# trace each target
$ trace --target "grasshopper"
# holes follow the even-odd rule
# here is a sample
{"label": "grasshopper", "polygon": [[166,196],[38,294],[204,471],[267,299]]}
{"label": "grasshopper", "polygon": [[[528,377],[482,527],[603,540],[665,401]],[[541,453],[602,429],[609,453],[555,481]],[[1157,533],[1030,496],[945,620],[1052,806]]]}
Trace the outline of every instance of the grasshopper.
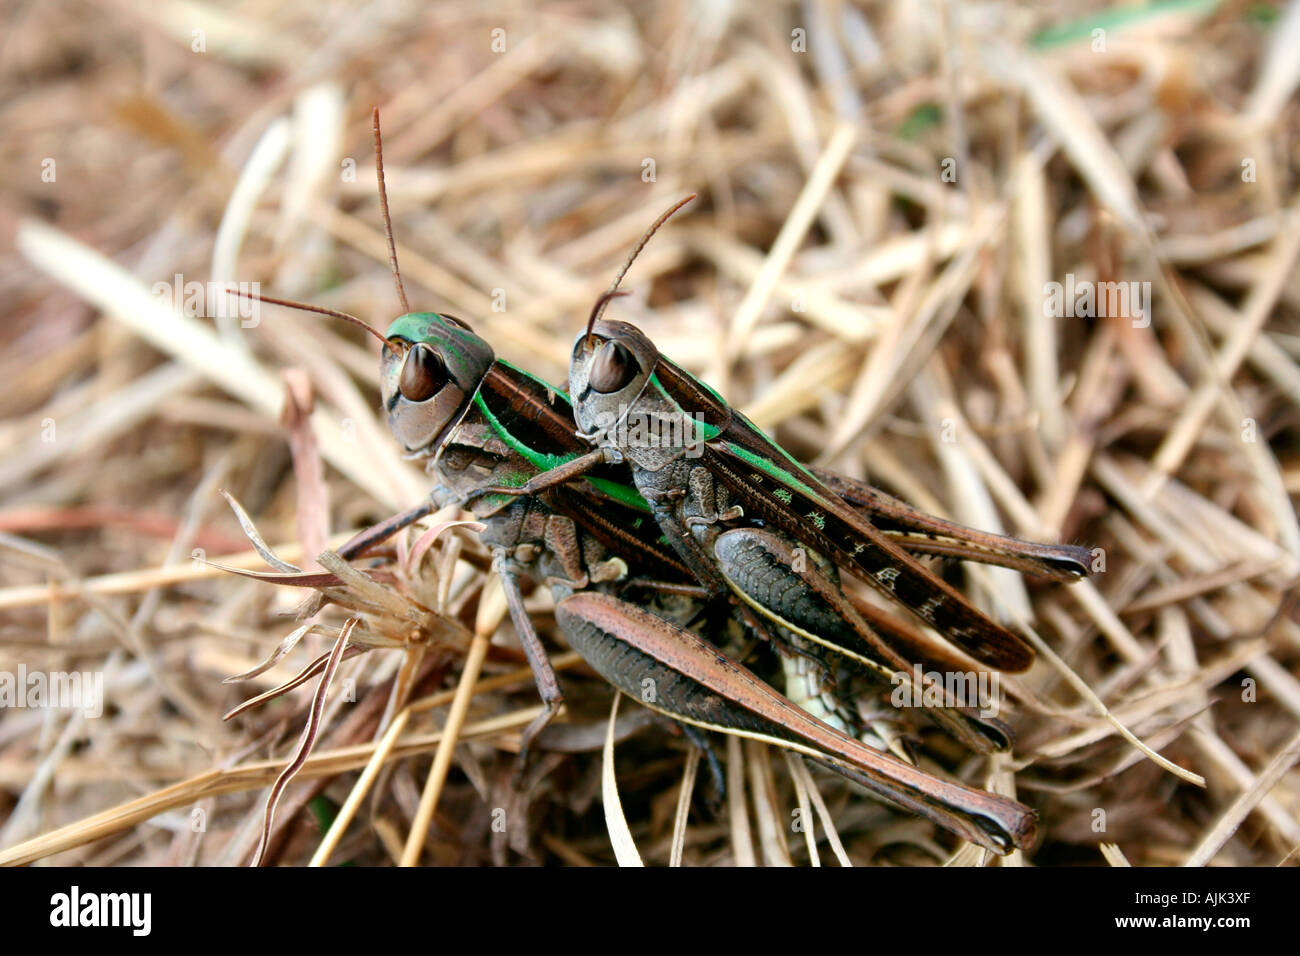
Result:
{"label": "grasshopper", "polygon": [[[521,583],[525,578],[552,587],[557,623],[570,644],[612,686],[684,725],[759,739],[798,752],[843,775],[887,801],[928,818],[965,839],[1000,853],[1032,843],[1036,814],[1015,801],[938,778],[860,743],[795,705],[724,652],[689,629],[622,597],[628,581],[641,574],[693,595],[691,565],[659,542],[663,530],[622,464],[595,462],[576,429],[574,410],[564,393],[496,358],[490,346],[460,320],[440,313],[411,311],[402,286],[388,213],[377,110],[374,119],[379,190],[397,293],[405,311],[383,333],[347,313],[263,296],[262,301],[323,313],[360,325],[381,341],[380,382],[382,401],[393,434],[409,455],[423,459],[438,481],[430,500],[358,536],[345,551],[353,557],[440,505],[466,503],[487,529],[482,533],[505,590],[507,606],[546,707],[522,735],[521,762],[535,737],[557,713],[564,697],[524,605]],[[542,475],[565,474],[580,462],[582,483],[555,482],[537,491],[529,490]],[[906,537],[916,533],[915,517],[901,507],[894,531]]]}
{"label": "grasshopper", "polygon": [[[589,468],[627,462],[635,483],[677,554],[712,595],[732,594],[761,615],[761,634],[799,653],[828,652],[885,681],[910,680],[913,660],[951,671],[967,669],[955,655],[936,650],[912,631],[839,587],[841,568],[907,609],[980,662],[1002,670],[1023,671],[1033,662],[1033,650],[1014,634],[991,620],[947,583],[920,564],[910,552],[968,558],[1068,581],[1088,574],[1089,551],[1081,547],[1037,544],[981,532],[922,514],[867,485],[801,465],[711,389],[662,355],[635,326],[600,318],[626,272],[627,265],[593,309],[586,330],[576,339],[570,366],[570,388],[580,429],[596,449],[520,486],[518,493],[536,494],[582,477]],[[1001,723],[982,719],[945,698],[948,706],[929,713],[954,736],[980,752],[1008,749],[1010,742]],[[665,213],[658,225],[689,198]]]}
{"label": "grasshopper", "polygon": [[[563,697],[523,603],[520,581],[524,576],[550,585],[556,600],[556,620],[567,641],[608,683],[680,723],[764,740],[804,754],[893,803],[923,815],[968,840],[1000,852],[1028,844],[1033,834],[1033,811],[1013,801],[936,778],[845,735],[790,702],[740,664],[690,630],[623,599],[616,593],[631,565],[608,550],[602,539],[615,534],[641,548],[639,563],[681,568],[648,537],[631,535],[624,525],[601,527],[593,511],[628,506],[616,482],[587,471],[598,483],[587,496],[558,485],[537,494],[498,496],[488,488],[517,489],[542,472],[541,462],[558,469],[582,458],[586,445],[559,451],[559,432],[545,430],[571,413],[559,393],[543,404],[540,382],[491,357],[486,345],[458,321],[433,313],[407,313],[389,327],[381,367],[381,392],[393,431],[409,452],[426,458],[439,480],[438,501],[473,501],[475,517],[488,526],[482,538],[493,550],[512,618],[547,708],[524,733],[524,748],[555,714]],[[526,435],[515,429],[536,417]]]}
{"label": "grasshopper", "polygon": [[[591,462],[627,461],[632,467],[635,485],[649,503],[670,544],[711,594],[732,593],[767,619],[785,640],[815,645],[888,682],[908,677],[916,661],[947,672],[967,670],[960,661],[912,639],[905,628],[891,628],[882,640],[880,616],[839,586],[840,571],[853,575],[909,611],[983,664],[1012,672],[1027,670],[1033,660],[1032,647],[990,619],[943,579],[929,571],[896,538],[877,529],[872,517],[922,544],[915,550],[1001,563],[1067,580],[1087,573],[1089,552],[1080,547],[1037,545],[982,533],[925,517],[867,487],[833,476],[821,477],[801,465],[713,391],[659,353],[647,337],[630,324],[599,320],[599,304],[586,333],[579,337],[572,356],[570,387],[580,428],[599,447],[552,476],[539,476],[526,489],[534,493],[555,480],[567,480]],[[1010,746],[1001,726],[952,704],[927,712],[959,740],[984,753]],[[695,430],[690,443],[628,442],[626,424],[635,417],[652,423],[694,421]],[[762,527],[740,525],[741,518],[758,519]]]}

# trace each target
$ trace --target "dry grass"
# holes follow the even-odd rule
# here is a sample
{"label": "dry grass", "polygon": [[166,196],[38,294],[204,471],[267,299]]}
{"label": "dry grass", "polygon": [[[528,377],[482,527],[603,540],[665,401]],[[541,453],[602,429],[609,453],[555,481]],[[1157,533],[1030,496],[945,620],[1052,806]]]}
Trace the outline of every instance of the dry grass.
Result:
{"label": "dry grass", "polygon": [[[369,107],[381,105],[395,233],[411,304],[466,317],[502,357],[559,383],[580,318],[647,223],[685,192],[701,196],[648,247],[616,308],[803,458],[824,463],[970,525],[1102,548],[1106,571],[1069,588],[971,568],[961,578],[980,603],[1033,625],[1051,650],[1029,674],[1005,681],[1019,742],[1012,759],[978,761],[928,732],[922,750],[932,765],[1034,804],[1045,839],[1011,864],[1278,864],[1300,847],[1300,631],[1294,612],[1300,533],[1291,497],[1300,492],[1300,296],[1297,143],[1300,5],[1177,2],[1101,14],[1090,4],[810,3],[790,5],[547,3],[530,12],[515,4],[276,5],[241,11],[196,3],[11,5],[0,41],[3,347],[0,357],[0,668],[102,673],[104,716],[10,707],[0,720],[0,860],[88,864],[235,864],[251,858],[268,789],[305,726],[310,686],[223,724],[221,714],[329,651],[330,639],[312,635],[264,674],[230,685],[288,635],[295,594],[197,562],[264,568],[217,492],[229,488],[288,562],[420,500],[427,479],[399,455],[376,412],[375,344],[347,327],[267,307],[256,329],[184,315],[151,293],[156,281],[260,280],[263,289],[384,321],[396,313],[370,163]],[[316,749],[280,803],[271,855],[276,861],[607,864],[635,853],[648,863],[899,863],[986,862],[921,821],[896,815],[778,754],[728,741],[729,802],[717,815],[679,795],[698,771],[691,747],[623,702],[613,773],[601,776],[609,691],[557,642],[575,752],[544,755],[525,799],[511,793],[512,750],[538,702],[472,532],[449,530],[404,587],[433,587],[467,637],[454,651],[378,650],[342,664]],[[1150,281],[1150,309],[1104,317],[1044,317],[1047,282]],[[1161,767],[1122,736],[1122,726],[1170,762],[1204,778],[1204,788]],[[322,844],[319,824],[343,808],[354,823]],[[418,534],[370,573],[394,574]],[[814,834],[790,833],[791,809],[819,822]],[[605,821],[615,784],[626,824]],[[548,595],[531,598],[549,635]]]}

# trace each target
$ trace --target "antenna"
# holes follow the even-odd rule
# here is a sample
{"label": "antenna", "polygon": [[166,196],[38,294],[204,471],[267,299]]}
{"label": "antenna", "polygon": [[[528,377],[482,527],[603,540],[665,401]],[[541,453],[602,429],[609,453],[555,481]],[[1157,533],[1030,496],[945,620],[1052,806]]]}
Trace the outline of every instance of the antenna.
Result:
{"label": "antenna", "polygon": [[595,323],[610,301],[616,298],[628,296],[630,293],[623,291],[606,290],[600,294],[594,305],[590,314],[587,326],[586,337],[590,338]]}
{"label": "antenna", "polygon": [[392,228],[385,182],[379,115],[379,110],[377,106],[373,108],[372,118],[379,196],[389,253],[390,265],[395,282],[397,294],[405,314],[411,310],[406,296],[398,267],[395,243]]}
{"label": "antenna", "polygon": [[363,328],[378,339],[384,344],[389,345],[388,341],[381,332],[361,319],[348,313],[320,306],[289,300],[254,294],[235,288],[227,288],[225,292],[257,301],[265,302],[286,307],[325,315],[341,319]]}
{"label": "antenna", "polygon": [[600,317],[611,300],[624,294],[618,292],[619,286],[633,263],[650,239],[667,220],[685,205],[698,196],[694,193],[677,202],[662,214],[658,218],[643,235],[630,254],[608,289],[598,299],[590,316],[587,328],[587,336],[590,336],[595,323]]}

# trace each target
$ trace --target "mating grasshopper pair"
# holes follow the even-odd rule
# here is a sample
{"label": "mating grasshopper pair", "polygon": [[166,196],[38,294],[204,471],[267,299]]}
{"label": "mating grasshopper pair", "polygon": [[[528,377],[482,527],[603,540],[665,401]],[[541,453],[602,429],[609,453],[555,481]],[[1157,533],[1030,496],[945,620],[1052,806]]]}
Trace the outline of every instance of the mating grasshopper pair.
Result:
{"label": "mating grasshopper pair", "polygon": [[[447,315],[410,312],[400,278],[388,218],[376,111],[375,130],[380,192],[398,295],[406,311],[383,334],[350,315],[264,297],[264,301],[331,314],[363,326],[383,342],[380,388],[390,427],[408,453],[425,459],[439,482],[429,502],[378,527],[349,548],[351,555],[445,503],[464,502],[484,524],[514,623],[546,707],[523,735],[524,749],[560,708],[560,687],[522,602],[521,578],[550,585],[556,599],[556,620],[569,643],[613,686],[683,724],[764,740],[806,755],[892,802],[998,853],[1033,842],[1035,814],[1015,801],[932,776],[837,729],[787,699],[692,629],[709,603],[720,602],[791,661],[804,655],[831,670],[844,663],[887,683],[919,662],[951,671],[962,662],[839,586],[839,571],[845,570],[898,602],[986,665],[1022,671],[1033,661],[1030,649],[917,561],[909,552],[964,557],[1066,579],[1086,574],[1086,550],[1036,544],[978,532],[921,514],[859,482],[801,466],[711,390],[665,358],[634,326],[600,319],[617,286],[601,297],[573,351],[568,396],[500,359],[466,324]],[[931,715],[955,736],[981,752],[1008,748],[1006,728],[951,701]],[[618,427],[630,417],[696,422],[694,432],[680,441],[643,446],[627,441]],[[631,582],[695,597],[676,618],[628,599]]]}

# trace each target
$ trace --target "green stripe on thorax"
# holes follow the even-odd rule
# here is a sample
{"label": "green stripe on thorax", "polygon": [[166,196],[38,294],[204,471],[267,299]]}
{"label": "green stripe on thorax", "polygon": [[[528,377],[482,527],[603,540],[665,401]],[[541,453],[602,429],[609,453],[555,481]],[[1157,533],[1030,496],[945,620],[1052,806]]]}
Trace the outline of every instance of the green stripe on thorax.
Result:
{"label": "green stripe on thorax", "polygon": [[[542,452],[524,443],[503,424],[487,405],[480,390],[475,393],[473,402],[486,419],[494,434],[512,450],[531,464],[540,472],[548,471],[575,459],[577,454],[559,455]],[[612,480],[587,475],[586,480],[595,488],[609,497],[627,506],[647,512],[651,510],[648,504],[635,488]],[[528,376],[544,385],[544,381],[533,376]],[[522,485],[524,480],[517,483]]]}
{"label": "green stripe on thorax", "polygon": [[[732,411],[742,425],[751,429],[765,440],[788,465],[820,484],[810,470],[791,456],[774,440],[740,413]],[[756,456],[733,445],[739,455],[761,470],[780,479],[782,472],[774,461]],[[674,366],[680,374],[712,397],[725,408],[731,408],[723,397],[709,385],[678,366]],[[651,381],[667,401],[671,402],[680,412],[684,412],[659,381],[656,373],[651,375]],[[796,478],[790,475],[790,483],[811,496],[818,497],[822,496]],[[705,431],[704,440],[711,440],[720,434],[721,428],[702,424]]]}
{"label": "green stripe on thorax", "polygon": [[660,381],[656,371],[649,377],[649,383],[676,411],[683,422],[689,419],[693,424],[696,432],[695,441],[709,441],[717,437],[721,432],[720,428],[695,417],[684,409],[676,399],[672,397]]}

